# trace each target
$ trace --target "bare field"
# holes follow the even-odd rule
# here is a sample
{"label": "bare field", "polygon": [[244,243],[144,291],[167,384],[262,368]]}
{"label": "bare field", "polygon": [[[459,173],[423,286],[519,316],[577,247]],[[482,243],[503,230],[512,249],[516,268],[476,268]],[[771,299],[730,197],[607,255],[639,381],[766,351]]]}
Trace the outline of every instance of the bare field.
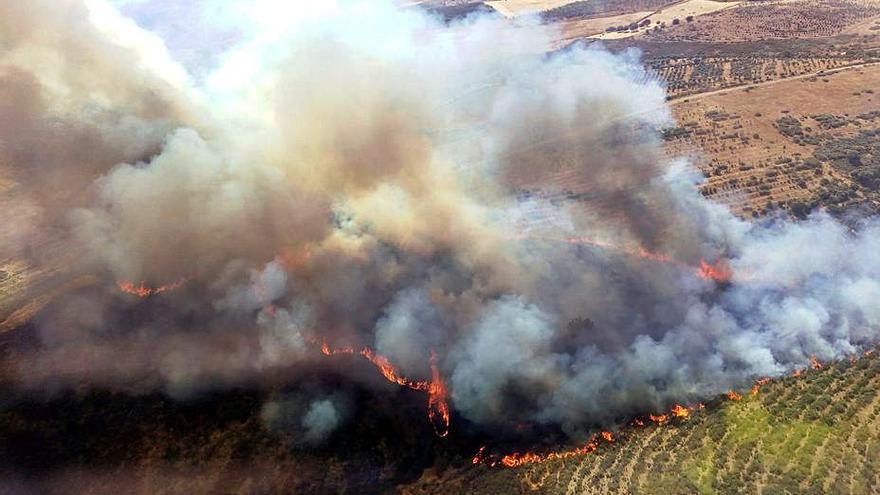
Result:
{"label": "bare field", "polygon": [[496,0],[484,2],[488,5],[504,16],[509,17],[515,17],[520,15],[537,13],[569,4],[573,0]]}
{"label": "bare field", "polygon": [[686,19],[690,17],[695,19],[700,16],[737,7],[741,3],[736,1],[692,0],[687,0],[666,7],[647,17],[643,25],[636,29],[618,30],[611,32],[606,32],[591,36],[595,39],[618,39],[627,38],[653,31],[655,27],[666,26],[671,26],[675,23],[687,23]]}
{"label": "bare field", "polygon": [[605,33],[607,29],[611,27],[624,26],[640,22],[652,14],[651,10],[606,17],[583,19],[558,22],[557,25],[561,31],[560,44],[565,45],[575,40]]}
{"label": "bare field", "polygon": [[[823,188],[841,187],[856,190],[847,175],[826,163],[810,160],[820,143],[842,137],[851,136],[858,131],[880,128],[880,118],[872,120],[855,120],[856,116],[880,110],[880,102],[873,91],[880,79],[880,64],[860,68],[842,70],[837,73],[777,82],[749,89],[736,89],[691,99],[678,100],[674,105],[674,111],[679,127],[667,133],[668,150],[671,155],[690,154],[699,157],[696,162],[709,179],[703,189],[705,194],[727,204],[735,211],[746,216],[762,214],[774,207],[788,207],[794,202],[807,200]],[[791,133],[786,135],[782,124],[793,119],[816,135],[821,129],[821,135],[807,139],[792,139]],[[825,129],[822,121],[815,118],[824,115],[838,116],[850,123],[833,129]]]}

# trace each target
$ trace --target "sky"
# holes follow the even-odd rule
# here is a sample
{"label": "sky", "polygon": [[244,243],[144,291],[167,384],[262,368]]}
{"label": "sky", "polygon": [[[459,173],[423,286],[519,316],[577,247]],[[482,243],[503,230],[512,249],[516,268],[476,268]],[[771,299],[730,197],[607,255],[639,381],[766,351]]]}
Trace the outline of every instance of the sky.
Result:
{"label": "sky", "polygon": [[134,20],[139,26],[160,36],[175,59],[179,62],[198,80],[202,80],[214,69],[223,63],[225,55],[238,46],[248,43],[258,43],[280,36],[297,25],[338,8],[338,3],[334,0],[311,2],[271,0],[108,0],[123,14]]}
{"label": "sky", "polygon": [[201,78],[217,65],[222,54],[242,39],[244,35],[242,28],[231,22],[227,16],[240,8],[225,0],[156,0],[152,1],[136,0],[110,0],[125,15],[131,18],[140,26],[155,33],[161,37],[176,60],[182,64],[197,78]]}

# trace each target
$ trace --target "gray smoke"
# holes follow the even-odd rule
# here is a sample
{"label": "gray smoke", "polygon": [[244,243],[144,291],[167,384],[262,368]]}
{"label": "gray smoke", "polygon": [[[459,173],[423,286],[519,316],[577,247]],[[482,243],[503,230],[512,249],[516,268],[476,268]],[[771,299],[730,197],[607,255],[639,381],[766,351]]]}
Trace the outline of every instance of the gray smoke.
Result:
{"label": "gray smoke", "polygon": [[323,397],[311,398],[306,394],[286,394],[265,404],[261,414],[263,422],[270,428],[288,436],[294,445],[307,446],[313,446],[322,444],[347,420],[350,407],[345,396],[339,394]]}
{"label": "gray smoke", "polygon": [[320,443],[325,439],[336,429],[340,422],[340,417],[333,402],[325,399],[312,402],[302,421],[303,426],[306,430],[305,438],[308,443]]}
{"label": "gray smoke", "polygon": [[[838,359],[876,342],[880,325],[880,221],[868,217],[852,230],[822,212],[800,223],[778,218],[748,224],[697,193],[701,178],[685,160],[665,157],[658,129],[672,123],[661,82],[640,66],[637,53],[614,54],[581,46],[547,55],[552,37],[548,27],[475,17],[447,27],[419,12],[368,2],[314,12],[309,21],[248,36],[221,58],[225,61],[200,86],[177,76],[174,62],[125,64],[126,40],[152,37],[123,22],[105,26],[113,16],[57,15],[43,1],[35,11],[4,4],[0,11],[28,21],[0,24],[0,35],[22,54],[2,58],[0,97],[18,118],[0,121],[3,139],[0,151],[14,170],[65,170],[20,178],[36,211],[60,208],[46,197],[64,197],[64,234],[80,255],[74,269],[98,276],[99,286],[62,295],[36,321],[43,347],[20,362],[20,384],[32,387],[86,383],[181,394],[255,380],[277,370],[296,375],[323,358],[318,344],[373,346],[413,379],[430,377],[429,355],[435,351],[456,413],[483,426],[525,421],[560,425],[573,434],[591,425],[702,398],[807,365],[809,358]],[[340,417],[332,402],[316,400],[296,420],[316,442],[337,427]],[[69,54],[65,36],[77,33],[85,54],[71,70],[46,72],[23,54],[39,53],[62,60]],[[159,287],[183,279],[186,284],[145,301],[115,289],[121,279]],[[697,275],[701,260],[727,260],[734,277],[725,285]],[[14,250],[49,230],[49,220],[16,230]],[[64,7],[74,13],[103,3],[65,0]],[[45,177],[88,177],[89,188],[69,180],[45,182]]]}

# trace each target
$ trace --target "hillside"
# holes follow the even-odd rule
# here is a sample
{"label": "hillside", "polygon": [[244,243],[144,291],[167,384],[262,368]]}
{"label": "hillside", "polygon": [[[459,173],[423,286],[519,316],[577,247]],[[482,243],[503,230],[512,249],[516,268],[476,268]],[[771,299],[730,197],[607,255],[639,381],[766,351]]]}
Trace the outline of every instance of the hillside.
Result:
{"label": "hillside", "polygon": [[572,493],[701,493],[706,494],[875,493],[880,485],[880,379],[880,358],[864,357],[854,362],[840,362],[820,370],[808,370],[798,377],[789,377],[761,385],[756,393],[744,392],[740,400],[719,398],[688,418],[674,424],[628,427],[617,433],[615,444],[602,444],[595,453],[561,461],[551,461],[514,469],[480,466],[445,473],[438,478],[427,476],[404,492],[413,494]]}

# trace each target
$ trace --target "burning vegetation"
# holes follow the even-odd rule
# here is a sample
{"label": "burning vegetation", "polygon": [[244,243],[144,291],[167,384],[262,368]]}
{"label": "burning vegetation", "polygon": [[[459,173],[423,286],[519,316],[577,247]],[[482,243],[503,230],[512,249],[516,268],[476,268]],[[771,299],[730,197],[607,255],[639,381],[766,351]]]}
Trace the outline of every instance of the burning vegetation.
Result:
{"label": "burning vegetation", "polygon": [[379,355],[372,349],[368,347],[363,347],[358,350],[352,347],[331,348],[325,341],[321,346],[321,351],[325,356],[342,355],[360,355],[376,367],[385,379],[400,386],[419,391],[425,392],[427,396],[427,410],[428,418],[436,434],[440,437],[445,437],[449,434],[450,418],[447,389],[438,369],[436,352],[431,351],[431,380],[411,380],[400,375],[398,370],[386,357]]}
{"label": "burning vegetation", "polygon": [[[628,422],[629,429],[624,429],[615,434],[609,431],[600,431],[592,435],[583,446],[555,451],[514,452],[507,454],[492,454],[487,452],[487,446],[482,446],[472,458],[472,464],[493,467],[518,468],[523,466],[573,458],[596,453],[600,446],[604,445],[609,447],[620,438],[625,440],[630,432],[649,425],[660,427],[668,426],[672,427],[690,419],[695,412],[705,410],[707,405],[701,403],[689,406],[674,404],[666,413],[637,416]],[[761,387],[772,383],[770,378],[761,378],[756,381],[751,390],[751,396],[757,396],[760,392]],[[732,390],[721,396],[731,402],[738,402],[744,399],[743,395]],[[813,356],[810,367],[816,371],[821,371],[826,368]],[[804,376],[802,368],[791,372],[790,377],[797,378]],[[874,350],[864,352],[864,357],[869,357]],[[853,356],[854,360],[847,360],[853,364],[857,362],[857,356]]]}
{"label": "burning vegetation", "polygon": [[122,292],[144,298],[157,295],[180,288],[186,283],[186,279],[182,278],[175,282],[170,284],[151,287],[146,285],[145,281],[141,281],[138,285],[130,281],[118,281],[117,286]]}

